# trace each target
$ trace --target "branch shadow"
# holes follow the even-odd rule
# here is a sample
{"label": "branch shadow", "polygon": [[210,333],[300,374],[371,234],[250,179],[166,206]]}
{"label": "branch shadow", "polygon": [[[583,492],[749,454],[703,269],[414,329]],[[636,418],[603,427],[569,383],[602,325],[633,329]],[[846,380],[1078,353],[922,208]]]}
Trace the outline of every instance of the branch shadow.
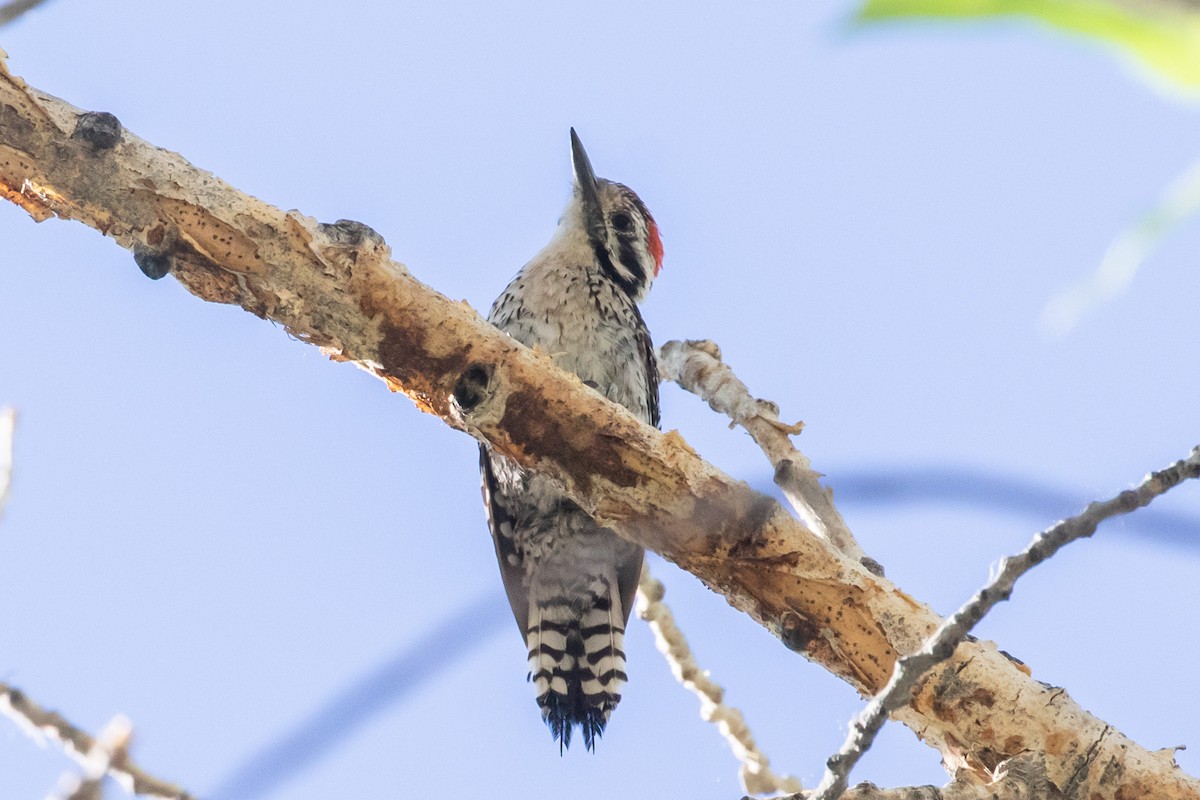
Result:
{"label": "branch shadow", "polygon": [[486,593],[445,619],[390,659],[360,676],[310,714],[308,718],[236,765],[214,789],[203,795],[211,800],[248,800],[266,795],[297,776],[331,753],[368,722],[413,694],[483,644],[512,617],[498,586],[496,591]]}

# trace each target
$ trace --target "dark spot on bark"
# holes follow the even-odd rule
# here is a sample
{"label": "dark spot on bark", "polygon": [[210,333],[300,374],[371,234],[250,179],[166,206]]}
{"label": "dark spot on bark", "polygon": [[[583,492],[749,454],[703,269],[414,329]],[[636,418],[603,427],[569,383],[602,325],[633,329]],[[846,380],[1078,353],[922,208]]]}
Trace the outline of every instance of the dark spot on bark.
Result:
{"label": "dark spot on bark", "polygon": [[147,277],[153,280],[158,280],[170,273],[172,266],[172,256],[168,251],[154,250],[139,244],[134,247],[133,255],[136,264]]}
{"label": "dark spot on bark", "polygon": [[705,547],[707,552],[720,553],[731,555],[752,551],[757,541],[752,530],[741,530],[729,524],[728,511],[724,505],[714,500],[709,492],[701,491],[694,501],[691,517],[697,527],[704,531]]}
{"label": "dark spot on bark", "polygon": [[879,577],[885,577],[884,567],[876,560],[868,556],[865,556],[860,559],[860,563],[871,573]]}
{"label": "dark spot on bark", "polygon": [[788,611],[783,616],[780,626],[780,638],[783,644],[789,649],[796,652],[806,652],[809,643],[819,635],[819,627],[810,620],[793,611]]}
{"label": "dark spot on bark", "polygon": [[481,363],[475,363],[468,366],[459,377],[454,386],[453,395],[460,408],[465,412],[469,412],[473,410],[485,399],[492,374],[492,368],[488,365]]}
{"label": "dark spot on bark", "polygon": [[992,708],[995,703],[994,693],[981,687],[970,694],[967,699],[968,701],[987,708]]}
{"label": "dark spot on bark", "polygon": [[[1155,797],[1161,789],[1158,785],[1149,785],[1141,780],[1134,780],[1120,784],[1117,790],[1113,800],[1142,800],[1146,798]],[[1125,771],[1118,762],[1111,762],[1119,769],[1113,771],[1114,775],[1107,781],[1109,785],[1125,781]]]}
{"label": "dark spot on bark", "polygon": [[[449,352],[442,357],[430,355],[424,335],[421,331],[383,322],[380,329],[382,337],[378,350],[379,361],[387,375],[394,377],[410,397],[438,413],[446,413],[454,382],[466,368],[466,354],[455,351]],[[367,316],[386,315],[378,306],[374,298],[367,296],[362,299],[362,310]]]}
{"label": "dark spot on bark", "polygon": [[1023,665],[1026,663],[1004,650],[1000,650],[999,653],[1009,661],[1019,665]]}
{"label": "dark spot on bark", "polygon": [[744,491],[735,492],[732,496],[719,485],[698,490],[693,507],[692,520],[703,533],[706,548],[715,553],[724,553],[728,559],[756,563],[765,567],[784,569],[794,568],[798,555],[791,552],[779,552],[771,546],[769,535],[772,531],[771,521],[779,506],[772,498],[743,486]]}
{"label": "dark spot on bark", "polygon": [[94,153],[113,148],[119,143],[122,133],[122,125],[116,116],[108,112],[84,112],[77,117],[76,127],[71,136],[75,139],[79,139],[89,144]]}
{"label": "dark spot on bark", "polygon": [[958,714],[951,704],[946,703],[939,697],[935,697],[932,704],[932,711],[934,716],[941,720],[946,721],[953,722],[957,720]]}
{"label": "dark spot on bark", "polygon": [[746,530],[759,531],[765,528],[778,507],[775,500],[764,494],[754,492],[752,501],[744,519]]}
{"label": "dark spot on bark", "polygon": [[319,227],[323,233],[333,241],[340,244],[355,245],[360,244],[365,241],[369,241],[379,244],[384,242],[384,238],[368,225],[357,221],[343,219],[331,224],[327,223],[320,223]]}
{"label": "dark spot on bark", "polygon": [[35,128],[34,124],[22,116],[14,106],[0,103],[0,131],[8,143],[13,144],[23,150],[28,137]]}
{"label": "dark spot on bark", "polygon": [[508,432],[513,443],[531,453],[558,452],[557,460],[568,478],[586,488],[590,476],[601,474],[609,482],[619,487],[631,487],[640,484],[641,478],[635,469],[623,463],[614,444],[598,433],[593,422],[586,415],[576,413],[566,408],[559,408],[552,414],[532,392],[514,391],[506,399],[504,415],[498,427]]}
{"label": "dark spot on bark", "polygon": [[[1008,759],[1009,755],[998,749],[993,747],[983,747],[974,752],[979,761],[988,771],[994,771],[1000,764]],[[1043,795],[1032,795],[1038,798],[1038,800],[1042,800]],[[1046,795],[1044,800],[1051,800],[1052,796]]]}

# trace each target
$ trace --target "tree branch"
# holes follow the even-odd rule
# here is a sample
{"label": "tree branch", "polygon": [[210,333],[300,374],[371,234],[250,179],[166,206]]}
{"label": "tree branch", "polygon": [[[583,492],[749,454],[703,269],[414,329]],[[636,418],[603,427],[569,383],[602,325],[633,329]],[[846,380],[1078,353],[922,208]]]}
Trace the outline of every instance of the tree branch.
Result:
{"label": "tree branch", "polygon": [[97,759],[103,759],[106,773],[130,793],[166,800],[195,800],[192,795],[181,789],[144,772],[130,761],[122,745],[118,748],[120,728],[114,729],[112,747],[99,746],[96,739],[55,712],[46,710],[13,687],[0,682],[0,713],[10,718],[31,738],[39,742],[48,737],[61,743],[65,752],[87,770],[94,769]]}
{"label": "tree branch", "polygon": [[132,726],[129,719],[119,714],[108,723],[80,761],[84,766],[81,773],[69,772],[61,777],[57,791],[50,796],[55,800],[102,800],[102,788],[104,778],[115,761],[127,759],[127,750],[132,734]]}
{"label": "tree branch", "polygon": [[[340,360],[353,361],[455,428],[466,431],[527,468],[552,476],[596,520],[690,571],[781,639],[867,694],[884,687],[900,654],[913,651],[942,621],[932,610],[814,536],[773,501],[701,460],[676,433],[659,433],[486,323],[474,311],[427,288],[393,260],[383,239],[362,224],[344,221],[330,225],[264,204],[170,153],[125,132],[112,114],[86,113],[28,86],[0,64],[0,193],[40,220],[53,216],[84,222],[130,250],[142,271],[155,278],[171,272],[189,291],[209,301],[237,304]],[[965,643],[896,716],[949,758],[957,757],[981,777],[1025,749],[1054,753],[1047,771],[1057,786],[1079,777],[1080,793],[1102,800],[1120,795],[1200,799],[1200,784],[1085,712],[1061,691],[1041,685],[987,643]]]}
{"label": "tree branch", "polygon": [[972,598],[947,619],[919,650],[900,659],[887,686],[872,699],[852,723],[846,739],[838,753],[832,757],[812,800],[837,800],[845,790],[850,771],[871,745],[889,714],[906,705],[918,680],[935,665],[948,659],[974,626],[997,604],[1009,599],[1017,580],[1035,566],[1052,557],[1066,544],[1092,535],[1103,520],[1141,508],[1185,480],[1200,477],[1200,445],[1189,456],[1160,471],[1149,473],[1136,489],[1124,491],[1109,500],[1093,502],[1079,515],[1060,522],[1035,536],[1029,545],[1018,555],[1003,559],[994,577]]}
{"label": "tree branch", "polygon": [[821,474],[812,469],[810,461],[792,443],[790,437],[800,433],[804,424],[785,424],[779,418],[779,407],[773,402],[752,397],[745,385],[722,360],[720,351],[715,343],[707,340],[669,341],[660,348],[659,369],[662,378],[674,382],[705,400],[713,410],[728,416],[734,424],[743,426],[775,467],[774,480],[810,531],[826,539],[845,556],[863,564],[875,574],[883,575],[882,567],[865,555],[834,505],[831,492],[820,484]]}
{"label": "tree branch", "polygon": [[665,587],[650,572],[644,563],[637,593],[638,616],[648,623],[655,637],[657,649],[662,653],[677,681],[698,697],[702,719],[716,725],[741,765],[739,776],[745,791],[760,795],[802,791],[799,780],[789,775],[778,775],[771,770],[767,756],[759,749],[740,710],[723,702],[724,689],[711,680],[708,672],[699,667],[684,635],[675,623],[673,615],[664,601]]}
{"label": "tree branch", "polygon": [[[881,788],[869,783],[863,783],[845,790],[840,800],[1060,800],[1064,797],[1046,778],[1045,761],[1041,753],[1027,753],[1008,760],[1001,766],[994,781],[983,783],[956,780],[943,787],[926,786]],[[790,796],[787,800],[811,800],[813,793],[803,793]]]}
{"label": "tree branch", "polygon": [[[1069,796],[1060,791],[1047,777],[1045,754],[1028,752],[1006,760],[997,768],[993,782],[982,783],[966,780],[955,780],[943,787],[925,786],[882,788],[865,782],[845,790],[839,800],[1064,800]],[[814,800],[815,791],[793,794],[783,800]],[[1172,759],[1174,750],[1158,752],[1168,761]]]}

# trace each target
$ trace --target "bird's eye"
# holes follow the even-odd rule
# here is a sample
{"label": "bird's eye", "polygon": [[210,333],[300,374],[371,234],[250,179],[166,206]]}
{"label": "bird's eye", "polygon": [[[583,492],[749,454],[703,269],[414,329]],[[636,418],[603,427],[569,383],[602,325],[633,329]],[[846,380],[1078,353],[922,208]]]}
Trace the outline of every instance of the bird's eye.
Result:
{"label": "bird's eye", "polygon": [[632,231],[633,225],[631,217],[627,214],[623,212],[619,212],[612,215],[611,220],[613,226],[616,231],[620,233],[627,233]]}

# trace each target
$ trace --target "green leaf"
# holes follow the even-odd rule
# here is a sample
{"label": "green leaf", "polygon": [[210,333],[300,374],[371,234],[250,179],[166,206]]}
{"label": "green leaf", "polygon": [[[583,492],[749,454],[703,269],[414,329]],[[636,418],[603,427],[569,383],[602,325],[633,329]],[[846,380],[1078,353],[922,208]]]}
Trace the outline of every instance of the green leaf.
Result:
{"label": "green leaf", "polygon": [[1003,17],[1029,18],[1059,29],[1100,41],[1116,49],[1146,71],[1188,90],[1200,90],[1200,6],[1190,0],[867,0],[856,19],[863,23],[891,20],[920,19],[964,20]]}

